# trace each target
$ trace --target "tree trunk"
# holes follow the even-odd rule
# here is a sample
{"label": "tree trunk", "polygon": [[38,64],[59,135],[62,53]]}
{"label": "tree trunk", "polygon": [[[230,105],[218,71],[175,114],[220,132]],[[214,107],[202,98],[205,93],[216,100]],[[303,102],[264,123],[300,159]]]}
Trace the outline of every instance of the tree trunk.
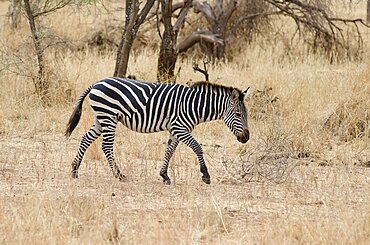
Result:
{"label": "tree trunk", "polygon": [[125,29],[122,35],[121,41],[118,48],[116,63],[114,74],[114,76],[119,77],[125,77],[127,70],[129,57],[129,53],[134,39],[133,30],[134,25],[138,12],[139,3],[138,0],[126,0],[126,14]]}
{"label": "tree trunk", "polygon": [[[213,28],[213,32],[220,35],[221,36],[223,40],[227,40],[227,27],[229,23],[229,21],[232,15],[235,11],[236,10],[237,2],[236,0],[230,0],[230,1],[227,7],[223,12],[221,16],[218,17],[219,21]],[[215,50],[216,54],[216,57],[219,59],[224,58],[225,54],[225,45],[217,45]],[[221,0],[220,5],[222,8],[222,2]]]}
{"label": "tree trunk", "polygon": [[11,28],[13,29],[17,29],[19,25],[20,21],[21,13],[21,0],[14,0],[10,2],[8,7],[7,16],[9,20]]}
{"label": "tree trunk", "polygon": [[118,49],[117,54],[116,64],[114,74],[114,76],[122,77],[126,76],[129,59],[130,50],[135,39],[139,28],[144,21],[147,15],[154,4],[155,0],[148,0],[145,5],[141,11],[138,15],[139,9],[139,0],[126,0],[126,12],[125,29],[123,33]]}
{"label": "tree trunk", "polygon": [[173,12],[172,7],[172,0],[160,0],[162,13],[162,19],[164,26],[164,31],[160,47],[160,51],[158,61],[157,80],[161,82],[175,82],[176,78],[174,72],[177,59],[178,52],[176,46],[178,33],[180,28],[183,24],[188,11],[192,4],[192,0],[186,0],[177,20],[173,26],[171,21]]}
{"label": "tree trunk", "polygon": [[43,55],[44,55],[43,50],[36,26],[34,17],[30,4],[29,0],[24,0],[25,9],[29,23],[32,35],[32,37],[36,53],[38,65],[38,72],[37,77],[33,79],[35,84],[36,92],[40,98],[42,103],[46,103],[48,102],[47,98],[48,96],[49,84],[46,78],[45,73],[45,66],[44,59]]}
{"label": "tree trunk", "polygon": [[174,71],[177,58],[175,39],[175,36],[171,20],[172,14],[172,0],[160,0],[161,7],[162,13],[162,19],[164,26],[164,30],[160,47],[160,51],[158,61],[157,80],[163,82],[173,82],[174,75]]}

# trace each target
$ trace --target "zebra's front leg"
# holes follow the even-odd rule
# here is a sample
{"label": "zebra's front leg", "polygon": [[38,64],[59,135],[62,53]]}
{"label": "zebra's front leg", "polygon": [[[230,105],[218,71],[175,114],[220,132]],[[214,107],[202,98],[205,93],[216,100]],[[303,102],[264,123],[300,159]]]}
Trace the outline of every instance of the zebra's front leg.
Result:
{"label": "zebra's front leg", "polygon": [[78,178],[78,170],[84,155],[87,149],[101,134],[102,133],[100,124],[97,121],[94,126],[82,137],[78,151],[73,161],[72,166],[72,178]]}
{"label": "zebra's front leg", "polygon": [[210,184],[210,175],[209,175],[207,167],[204,160],[203,151],[200,145],[192,136],[189,132],[177,132],[175,136],[176,137],[181,141],[192,149],[197,156],[198,160],[199,160],[200,168],[201,173],[203,174],[202,179],[206,184]]}
{"label": "zebra's front leg", "polygon": [[163,182],[168,185],[172,184],[171,183],[171,181],[167,174],[169,162],[179,142],[174,136],[170,135],[165,152],[165,156],[164,159],[163,164],[160,171],[160,175],[163,179]]}
{"label": "zebra's front leg", "polygon": [[126,180],[126,178],[121,172],[115,161],[114,156],[114,150],[113,150],[115,134],[116,124],[114,125],[110,125],[103,128],[103,134],[102,132],[103,138],[102,145],[102,149],[108,161],[108,163],[113,173],[114,177],[118,178],[121,182],[122,181]]}

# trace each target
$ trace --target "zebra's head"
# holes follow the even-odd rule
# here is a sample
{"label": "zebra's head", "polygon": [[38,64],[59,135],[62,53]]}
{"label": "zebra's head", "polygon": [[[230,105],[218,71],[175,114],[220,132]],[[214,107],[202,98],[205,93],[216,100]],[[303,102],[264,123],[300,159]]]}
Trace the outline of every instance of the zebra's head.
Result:
{"label": "zebra's head", "polygon": [[244,103],[244,98],[248,91],[249,87],[244,91],[242,92],[237,89],[232,89],[231,95],[229,97],[227,104],[226,110],[223,118],[225,123],[230,129],[237,138],[240,143],[246,143],[249,139],[250,135],[248,126],[247,113],[247,109]]}

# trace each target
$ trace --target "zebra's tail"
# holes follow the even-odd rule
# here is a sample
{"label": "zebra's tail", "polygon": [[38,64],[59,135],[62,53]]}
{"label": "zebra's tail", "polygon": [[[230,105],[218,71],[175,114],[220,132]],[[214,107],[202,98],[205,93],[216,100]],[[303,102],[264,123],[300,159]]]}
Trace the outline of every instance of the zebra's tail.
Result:
{"label": "zebra's tail", "polygon": [[83,102],[86,96],[89,94],[93,87],[93,85],[91,85],[82,93],[78,99],[73,112],[69,119],[67,126],[67,128],[65,132],[65,136],[68,138],[71,134],[78,124],[80,120],[82,112],[82,108]]}

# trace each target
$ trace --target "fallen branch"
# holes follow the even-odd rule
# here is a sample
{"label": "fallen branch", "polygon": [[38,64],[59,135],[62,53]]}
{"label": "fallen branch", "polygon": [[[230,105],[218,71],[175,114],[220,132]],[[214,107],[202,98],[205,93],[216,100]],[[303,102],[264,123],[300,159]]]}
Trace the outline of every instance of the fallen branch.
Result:
{"label": "fallen branch", "polygon": [[185,52],[194,45],[198,43],[203,43],[201,42],[209,43],[216,46],[217,45],[224,45],[224,40],[217,34],[215,34],[209,31],[196,31],[179,43],[178,42],[177,49],[178,53],[180,53]]}

